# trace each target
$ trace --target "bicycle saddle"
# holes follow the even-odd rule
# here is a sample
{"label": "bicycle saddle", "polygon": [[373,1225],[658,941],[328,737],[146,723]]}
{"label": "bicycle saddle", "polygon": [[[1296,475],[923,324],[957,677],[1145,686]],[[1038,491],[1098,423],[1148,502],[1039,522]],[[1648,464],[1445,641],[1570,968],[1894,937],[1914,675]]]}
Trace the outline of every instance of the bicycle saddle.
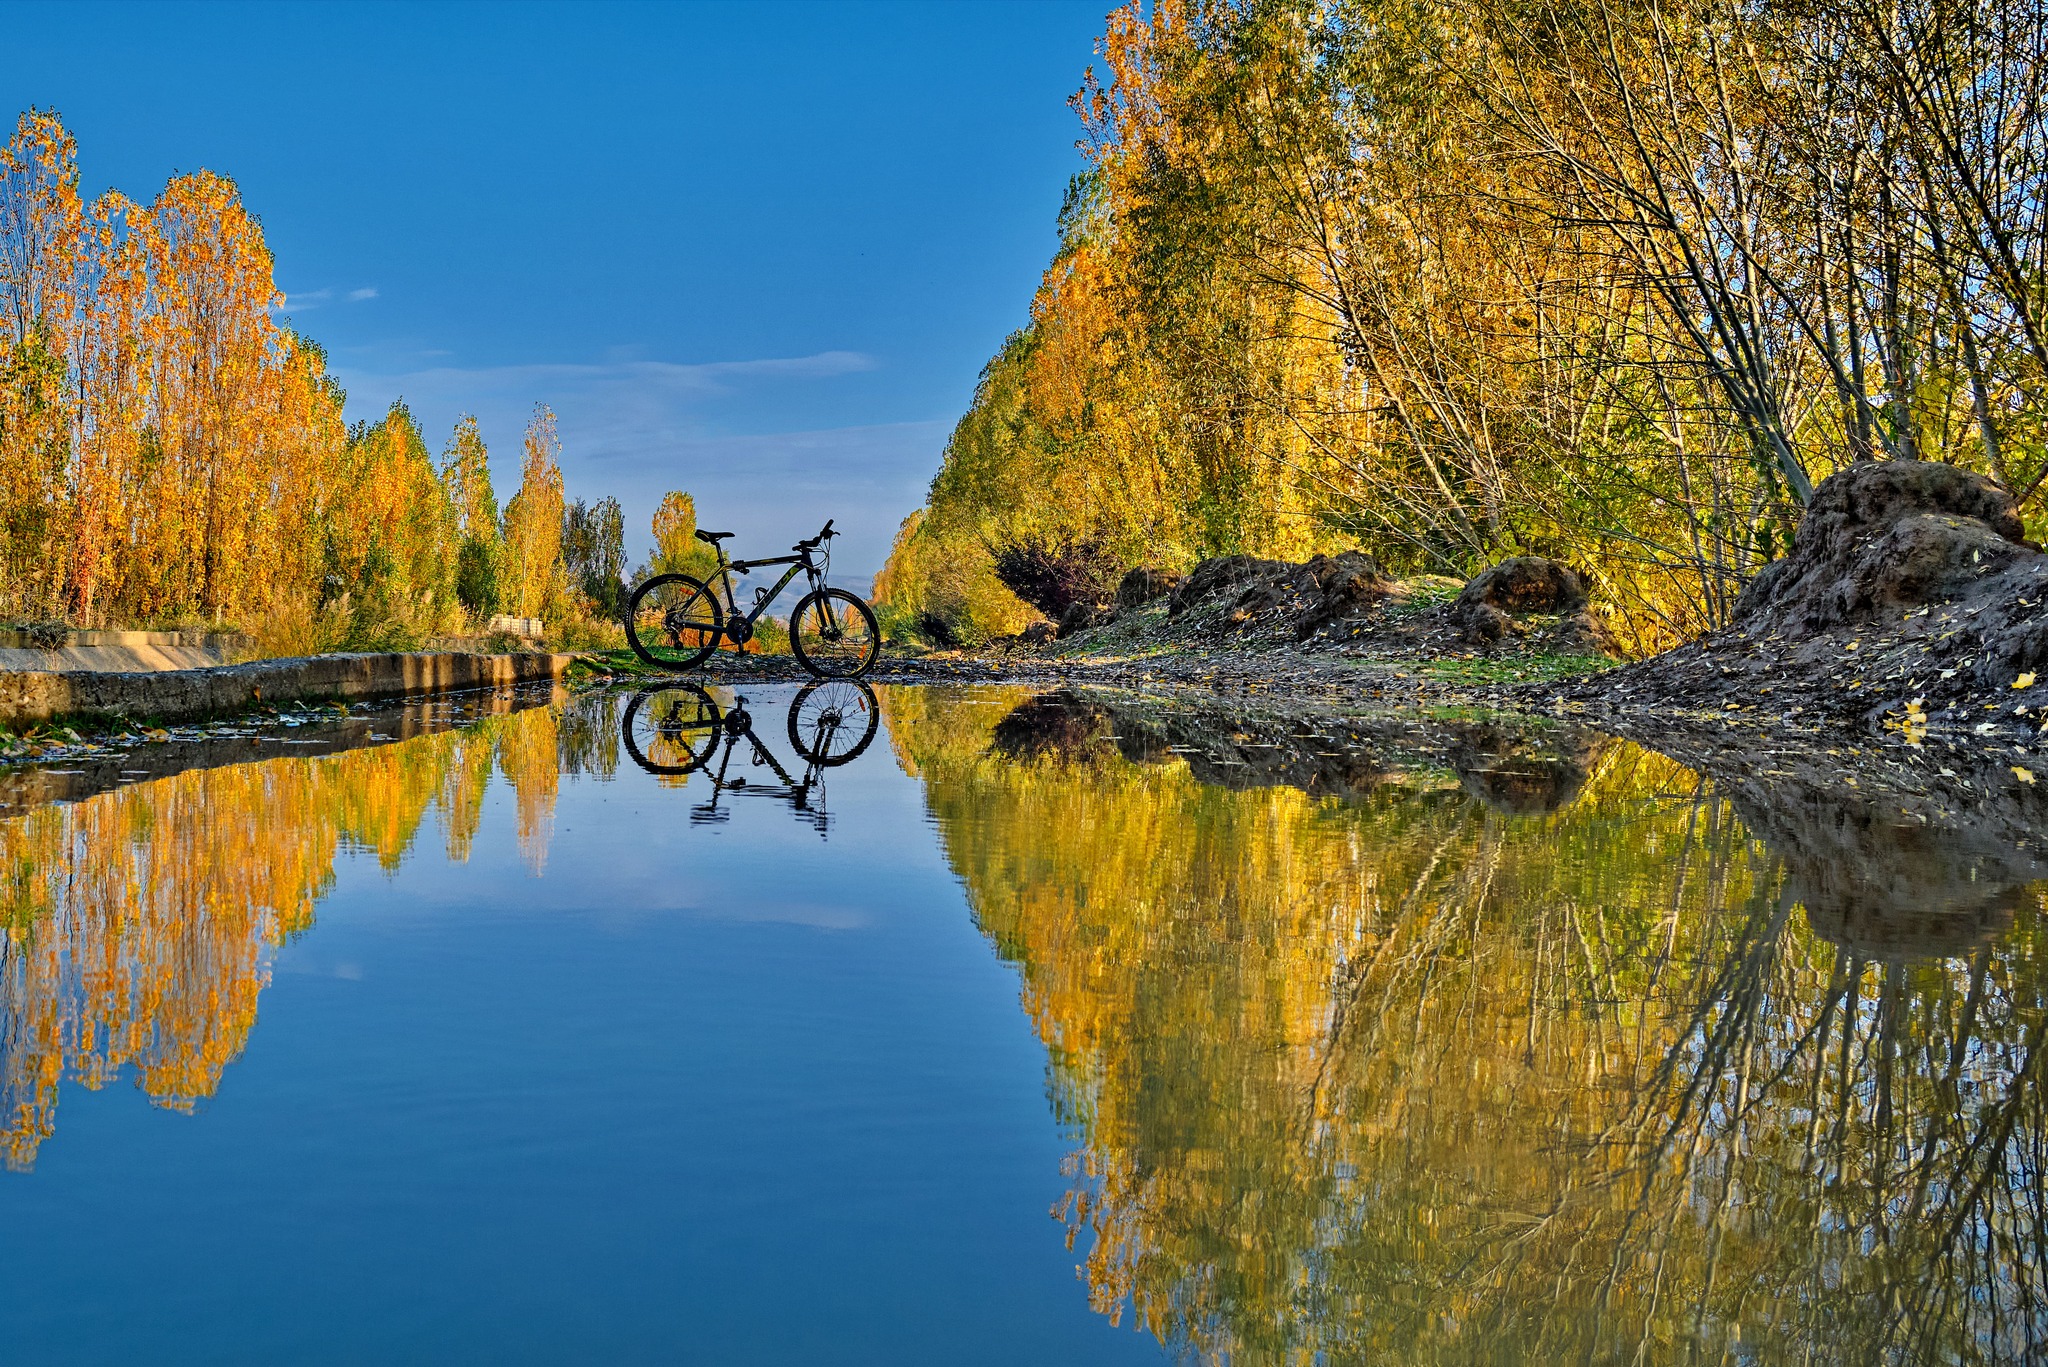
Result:
{"label": "bicycle saddle", "polygon": [[731,537],[735,533],[727,532],[716,532],[699,529],[695,533],[696,538],[709,544],[715,545],[718,541]]}

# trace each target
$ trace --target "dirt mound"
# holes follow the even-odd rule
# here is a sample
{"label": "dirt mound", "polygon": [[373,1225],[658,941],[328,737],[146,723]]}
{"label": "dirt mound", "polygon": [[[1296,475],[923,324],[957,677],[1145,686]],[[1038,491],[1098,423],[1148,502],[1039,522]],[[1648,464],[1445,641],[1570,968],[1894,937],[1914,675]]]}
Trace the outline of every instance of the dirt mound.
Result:
{"label": "dirt mound", "polygon": [[1080,601],[1071,604],[1060,616],[1055,633],[1057,638],[1065,638],[1105,623],[1113,618],[1115,611],[1112,607],[1096,602]]}
{"label": "dirt mound", "polygon": [[1591,609],[1588,593],[1578,573],[1560,561],[1534,556],[1511,557],[1473,577],[1450,607],[1450,618],[1467,641],[1476,645],[1491,645],[1514,635],[1534,635],[1548,648],[1563,653],[1616,654],[1615,643],[1605,625]]}
{"label": "dirt mound", "polygon": [[1169,603],[1169,614],[1178,617],[1196,605],[1206,603],[1248,583],[1273,583],[1283,581],[1301,567],[1287,562],[1237,555],[1211,558],[1201,561],[1172,594]]}
{"label": "dirt mound", "polygon": [[1124,650],[1163,645],[1260,652],[1292,646],[1416,662],[1502,655],[1615,655],[1612,638],[1588,602],[1583,579],[1561,563],[1530,556],[1507,561],[1476,578],[1458,598],[1459,582],[1428,575],[1397,581],[1370,555],[1350,550],[1297,563],[1242,555],[1204,559],[1184,579],[1147,567],[1124,574],[1113,602],[1094,600],[1073,603],[1058,617],[1060,639],[1098,632],[1085,646]]}
{"label": "dirt mound", "polygon": [[1118,585],[1115,600],[1116,607],[1119,611],[1140,607],[1171,595],[1183,582],[1184,576],[1141,566],[1128,571]]}
{"label": "dirt mound", "polygon": [[1987,479],[1955,467],[1922,462],[1891,461],[1862,464],[1826,480],[1816,492],[1797,533],[1791,554],[1765,568],[1747,587],[1734,608],[1735,621],[1805,634],[1866,621],[1880,614],[1966,596],[1983,580],[2039,553],[2028,546],[2011,495]]}
{"label": "dirt mound", "polygon": [[1304,641],[1332,621],[1359,614],[1396,591],[1396,586],[1372,557],[1356,551],[1330,556],[1321,554],[1302,564],[1243,556],[1219,557],[1203,561],[1172,594],[1169,615],[1178,618],[1197,608],[1210,608],[1217,634],[1270,634]]}
{"label": "dirt mound", "polygon": [[2048,556],[2026,543],[2011,496],[1988,480],[1952,467],[1914,461],[1861,464],[1828,479],[1818,488],[1788,556],[1759,573],[1735,604],[1732,625],[1689,645],[1582,685],[1573,696],[1610,706],[1724,709],[1730,716],[1769,713],[1778,720],[1838,720],[1888,726],[1911,739],[1928,731],[2008,737],[2015,756],[2033,756],[2047,706],[2048,626]]}

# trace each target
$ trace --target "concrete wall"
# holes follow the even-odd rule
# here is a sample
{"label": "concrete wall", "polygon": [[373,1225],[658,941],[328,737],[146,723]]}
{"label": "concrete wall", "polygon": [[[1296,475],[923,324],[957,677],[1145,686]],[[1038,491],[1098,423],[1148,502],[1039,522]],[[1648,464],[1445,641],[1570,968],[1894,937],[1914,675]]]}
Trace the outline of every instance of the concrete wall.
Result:
{"label": "concrete wall", "polygon": [[0,671],[0,723],[15,728],[76,714],[173,721],[231,713],[262,703],[280,704],[295,701],[354,701],[559,681],[573,657],[565,654],[494,655],[429,653],[329,655],[204,668],[143,672],[71,671]]}
{"label": "concrete wall", "polygon": [[251,654],[248,638],[231,633],[195,631],[171,632],[67,630],[47,633],[20,629],[0,631],[0,671],[127,672],[197,668],[226,664]]}

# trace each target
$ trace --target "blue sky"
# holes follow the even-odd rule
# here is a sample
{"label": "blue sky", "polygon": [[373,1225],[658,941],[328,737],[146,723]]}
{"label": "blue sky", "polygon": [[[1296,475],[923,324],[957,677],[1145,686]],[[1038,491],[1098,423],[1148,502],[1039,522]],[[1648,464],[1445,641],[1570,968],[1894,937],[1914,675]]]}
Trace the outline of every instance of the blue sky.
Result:
{"label": "blue sky", "polygon": [[32,55],[0,79],[10,109],[56,107],[76,134],[87,193],[113,187],[147,200],[172,172],[205,168],[234,176],[265,227],[293,323],[326,347],[359,418],[405,396],[438,449],[460,411],[479,414],[503,498],[517,480],[519,435],[536,400],[557,409],[571,497],[618,496],[627,509],[630,555],[644,554],[651,508],[669,487],[693,491],[706,524],[742,533],[740,546],[773,551],[834,516],[845,531],[837,563],[853,579],[878,569],[898,520],[917,505],[983,362],[1018,324],[1053,246],[1055,214],[1078,158],[1070,96],[1090,63],[1109,0],[1020,3],[657,5],[13,5],[4,13],[11,46]]}

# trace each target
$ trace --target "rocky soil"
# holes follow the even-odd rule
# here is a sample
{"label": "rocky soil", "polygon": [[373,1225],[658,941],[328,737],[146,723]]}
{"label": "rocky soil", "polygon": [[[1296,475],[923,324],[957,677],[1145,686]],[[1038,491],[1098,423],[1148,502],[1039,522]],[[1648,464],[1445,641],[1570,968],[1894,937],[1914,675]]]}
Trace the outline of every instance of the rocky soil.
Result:
{"label": "rocky soil", "polygon": [[1413,660],[1559,654],[1593,661],[1614,654],[1613,641],[1592,607],[1578,574],[1558,561],[1517,556],[1464,583],[1435,576],[1393,579],[1369,555],[1349,552],[1294,563],[1236,555],[1205,560],[1184,578],[1142,568],[1125,575],[1113,602],[1074,605],[1055,630],[1041,629],[991,645],[992,654],[1048,654],[1068,658],[1139,648],[1202,647],[1269,651],[1282,648]]}
{"label": "rocky soil", "polygon": [[2048,555],[2026,542],[2010,496],[1988,481],[1952,466],[1898,461],[1863,465],[1834,476],[1818,488],[1789,556],[1766,569],[1743,593],[1728,627],[1658,657],[1558,687],[1520,690],[1524,703],[1566,705],[1614,725],[1716,714],[1725,725],[1780,735],[1889,735],[1911,746],[1935,738],[2002,755],[2015,772],[2042,768],[2048,704]]}

